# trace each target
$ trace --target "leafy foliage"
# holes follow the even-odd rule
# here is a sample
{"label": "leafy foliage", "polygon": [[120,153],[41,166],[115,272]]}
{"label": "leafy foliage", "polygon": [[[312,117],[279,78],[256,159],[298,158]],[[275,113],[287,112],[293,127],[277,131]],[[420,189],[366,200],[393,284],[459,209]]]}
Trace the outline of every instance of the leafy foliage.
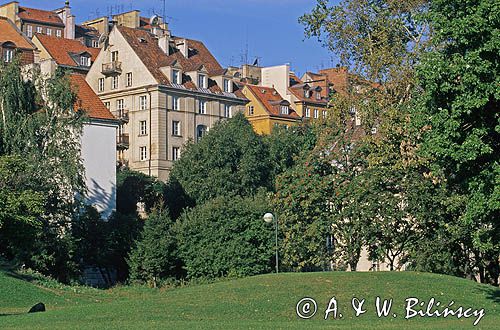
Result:
{"label": "leafy foliage", "polygon": [[172,229],[173,223],[166,212],[160,209],[152,212],[147,219],[140,239],[137,243],[135,248],[131,251],[128,263],[130,268],[130,278],[133,280],[143,281],[149,283],[155,288],[158,284],[159,280],[174,276],[177,263],[176,248],[176,241]]}
{"label": "leafy foliage", "polygon": [[230,276],[246,276],[269,272],[273,266],[272,258],[274,254],[274,228],[263,221],[262,216],[270,209],[265,195],[261,193],[253,197],[218,197],[184,212],[178,221],[177,228],[179,249],[179,253],[184,263],[188,278],[213,278]]}
{"label": "leafy foliage", "polygon": [[428,171],[437,181],[443,182],[447,190],[447,212],[452,220],[450,224],[450,235],[458,237],[466,255],[473,256],[466,268],[470,270],[477,267],[482,281],[497,283],[500,269],[498,263],[500,251],[500,228],[498,220],[500,212],[500,184],[499,145],[500,137],[499,94],[500,74],[499,60],[500,39],[497,28],[500,23],[500,6],[495,2],[478,0],[474,1],[447,1],[437,0],[431,2],[428,16],[435,29],[433,41],[438,51],[429,53],[418,70],[421,83],[425,91],[420,105],[416,110],[416,125],[422,129],[423,142],[420,150],[423,156],[429,158]]}
{"label": "leafy foliage", "polygon": [[220,122],[199,142],[195,144],[191,143],[186,146],[181,158],[174,165],[170,176],[181,185],[189,197],[197,203],[202,203],[219,196],[236,195],[249,195],[255,193],[259,187],[269,187],[269,171],[270,165],[266,150],[259,136],[255,133],[243,114],[238,114],[229,120]]}

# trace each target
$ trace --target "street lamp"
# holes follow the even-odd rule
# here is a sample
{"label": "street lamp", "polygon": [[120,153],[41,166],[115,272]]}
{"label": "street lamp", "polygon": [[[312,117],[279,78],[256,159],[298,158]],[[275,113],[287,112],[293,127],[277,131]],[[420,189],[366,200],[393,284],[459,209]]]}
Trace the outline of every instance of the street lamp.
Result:
{"label": "street lamp", "polygon": [[268,212],[263,217],[264,221],[269,224],[273,222],[274,220],[275,224],[275,245],[276,269],[276,273],[278,273],[278,219],[273,214]]}

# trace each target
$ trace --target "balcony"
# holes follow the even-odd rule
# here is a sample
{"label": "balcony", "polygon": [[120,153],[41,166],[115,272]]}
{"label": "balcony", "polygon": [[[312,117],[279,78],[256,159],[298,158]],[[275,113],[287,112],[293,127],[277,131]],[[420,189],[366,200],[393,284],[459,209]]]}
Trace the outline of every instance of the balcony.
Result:
{"label": "balcony", "polygon": [[129,114],[128,110],[122,109],[120,111],[119,109],[116,115],[116,118],[121,121],[122,125],[124,123],[128,123],[129,121]]}
{"label": "balcony", "polygon": [[118,134],[117,137],[117,149],[128,149],[129,147],[129,134],[125,133],[121,134]]}
{"label": "balcony", "polygon": [[116,75],[121,74],[122,71],[121,66],[122,63],[119,61],[112,61],[114,62],[106,63],[102,64],[102,74],[107,76],[110,75]]}

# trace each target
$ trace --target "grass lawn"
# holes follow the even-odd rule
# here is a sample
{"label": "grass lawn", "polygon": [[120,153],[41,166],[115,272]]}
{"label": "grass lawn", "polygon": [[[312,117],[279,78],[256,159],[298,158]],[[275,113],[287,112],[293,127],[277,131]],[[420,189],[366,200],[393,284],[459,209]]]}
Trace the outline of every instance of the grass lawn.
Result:
{"label": "grass lawn", "polygon": [[[10,273],[0,271],[0,329],[147,329],[151,328],[172,329],[293,329],[316,328],[374,329],[500,329],[500,290],[466,280],[442,275],[409,272],[393,273],[384,272],[360,273],[343,272],[271,274],[207,284],[160,290],[137,287],[119,287],[108,290],[99,290],[88,288],[57,287],[51,288],[37,286]],[[476,327],[472,325],[476,317],[458,319],[451,316],[447,318],[430,318],[416,317],[405,321],[405,299],[409,297],[415,297],[426,302],[432,297],[441,302],[441,310],[453,300],[455,309],[459,306],[485,309],[485,315]],[[296,314],[296,304],[302,297],[313,297],[317,303],[317,312],[311,319],[300,319]],[[390,316],[378,318],[375,311],[375,296],[394,300]],[[339,311],[344,316],[340,319],[323,319],[328,302],[334,295],[337,299]],[[367,312],[356,318],[350,303],[353,297],[366,300],[364,307]],[[47,309],[46,313],[25,314],[36,302],[45,302]]]}

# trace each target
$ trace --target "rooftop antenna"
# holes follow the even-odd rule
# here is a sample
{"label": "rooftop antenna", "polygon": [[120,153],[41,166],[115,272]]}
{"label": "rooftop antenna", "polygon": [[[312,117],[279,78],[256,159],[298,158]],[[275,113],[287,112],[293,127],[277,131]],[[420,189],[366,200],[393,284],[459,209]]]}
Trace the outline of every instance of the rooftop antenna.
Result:
{"label": "rooftop antenna", "polygon": [[159,0],[162,1],[163,5],[162,12],[162,17],[165,22],[166,14],[166,0]]}

